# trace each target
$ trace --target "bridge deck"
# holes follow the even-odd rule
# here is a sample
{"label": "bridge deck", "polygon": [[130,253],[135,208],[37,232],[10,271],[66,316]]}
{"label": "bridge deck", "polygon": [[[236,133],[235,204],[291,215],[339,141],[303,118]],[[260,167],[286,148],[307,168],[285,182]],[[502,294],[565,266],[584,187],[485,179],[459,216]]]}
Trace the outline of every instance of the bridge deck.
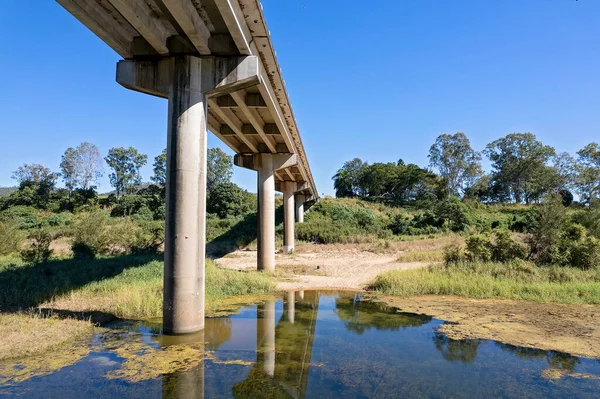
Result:
{"label": "bridge deck", "polygon": [[274,153],[293,153],[298,155],[299,164],[279,171],[275,174],[277,188],[284,181],[298,181],[298,192],[316,200],[318,195],[270,37],[259,0],[56,0],[68,11],[125,59],[150,59],[184,54],[199,56],[230,56],[251,55],[258,56],[261,61],[260,84],[209,100],[209,129],[237,154]]}

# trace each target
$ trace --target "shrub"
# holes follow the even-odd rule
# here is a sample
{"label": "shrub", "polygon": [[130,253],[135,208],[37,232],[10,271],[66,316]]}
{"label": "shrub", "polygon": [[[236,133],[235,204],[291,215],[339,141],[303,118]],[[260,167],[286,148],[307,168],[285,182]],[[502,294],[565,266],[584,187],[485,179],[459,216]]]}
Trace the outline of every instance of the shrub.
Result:
{"label": "shrub", "polygon": [[498,262],[503,262],[505,263],[517,259],[524,259],[526,255],[526,249],[520,244],[512,239],[509,231],[503,230],[495,231],[495,240],[492,246],[492,260]]}
{"label": "shrub", "polygon": [[111,212],[112,217],[126,216],[130,216],[136,213],[141,208],[147,206],[147,202],[145,198],[139,195],[133,194],[129,194],[127,195],[123,195],[118,201],[118,202]]}
{"label": "shrub", "polygon": [[437,205],[435,209],[435,215],[439,221],[441,221],[446,227],[452,231],[462,231],[467,227],[469,223],[466,215],[464,211],[464,206],[457,197],[448,197]]}
{"label": "shrub", "polygon": [[32,231],[28,237],[31,240],[28,248],[21,251],[21,257],[24,262],[36,264],[44,263],[48,261],[53,252],[50,247],[53,237],[50,232],[43,228],[39,228]]}
{"label": "shrub", "polygon": [[20,230],[18,224],[13,221],[7,221],[5,222],[0,222],[0,255],[8,255],[12,253],[18,252],[21,242],[23,238]]}
{"label": "shrub", "polygon": [[600,265],[600,240],[594,237],[586,236],[581,239],[573,243],[570,249],[570,257],[572,266],[585,270],[594,269]]}
{"label": "shrub", "polygon": [[47,220],[48,225],[53,226],[71,225],[71,220],[67,215],[63,214],[52,214]]}
{"label": "shrub", "polygon": [[74,242],[71,247],[72,252],[75,259],[94,259],[96,255],[96,249],[83,242]]}
{"label": "shrub", "polygon": [[133,219],[137,221],[151,221],[154,219],[154,215],[150,208],[146,206],[142,206],[141,208],[137,210],[135,214],[133,215]]}
{"label": "shrub", "polygon": [[91,254],[95,255],[103,252],[107,250],[109,244],[107,239],[106,232],[108,220],[108,215],[102,211],[97,210],[89,213],[82,214],[74,225],[74,241],[72,247],[74,254],[79,254],[87,257]]}
{"label": "shrub", "polygon": [[401,214],[398,214],[393,216],[391,221],[389,225],[388,224],[388,229],[392,231],[393,234],[398,235],[408,235],[411,233],[410,228],[411,222],[409,218]]}
{"label": "shrub", "polygon": [[31,207],[27,206],[14,206],[1,212],[0,213],[0,221],[7,222],[13,221],[17,223],[21,229],[29,229],[39,227],[43,224],[38,216],[35,209]]}
{"label": "shrub", "polygon": [[469,236],[465,241],[466,245],[466,256],[468,260],[472,262],[477,261],[482,261],[486,262],[491,260],[492,256],[492,252],[493,246],[490,240],[487,236],[479,234]]}
{"label": "shrub", "polygon": [[462,246],[454,244],[455,245],[450,245],[445,247],[443,252],[444,260],[446,265],[454,264],[464,260],[465,255]]}

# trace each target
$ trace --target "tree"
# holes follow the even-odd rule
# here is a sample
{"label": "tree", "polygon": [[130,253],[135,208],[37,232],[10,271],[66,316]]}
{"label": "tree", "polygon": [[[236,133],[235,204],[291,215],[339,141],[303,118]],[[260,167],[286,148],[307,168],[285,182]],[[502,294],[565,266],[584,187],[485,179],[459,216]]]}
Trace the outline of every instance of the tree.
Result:
{"label": "tree", "polygon": [[332,178],[334,181],[334,187],[336,191],[336,197],[340,198],[345,197],[354,197],[365,194],[360,191],[360,184],[359,182],[362,171],[368,164],[359,158],[355,158],[346,162],[343,165]]}
{"label": "tree", "polygon": [[209,193],[207,200],[207,212],[215,214],[222,218],[230,216],[236,216],[244,214],[256,209],[256,196],[244,190],[235,184],[230,182],[223,182],[215,185]]}
{"label": "tree", "polygon": [[25,205],[34,206],[40,208],[46,208],[50,200],[50,195],[56,184],[57,174],[40,164],[24,164],[17,169],[13,174],[12,178],[19,182],[19,190],[11,195],[9,201],[16,205]]}
{"label": "tree", "polygon": [[61,172],[61,176],[65,182],[65,186],[70,192],[77,188],[84,190],[92,188],[93,183],[97,183],[98,179],[102,176],[102,160],[97,146],[89,142],[85,142],[74,148],[68,148],[63,155],[60,166]]}
{"label": "tree", "polygon": [[33,185],[42,186],[40,185],[48,186],[51,190],[55,186],[57,177],[56,173],[50,171],[50,169],[40,164],[24,164],[15,171],[14,170],[12,178],[17,181],[21,187]]}
{"label": "tree", "polygon": [[593,199],[600,197],[600,145],[594,142],[587,145],[577,152],[578,156],[576,168],[577,173],[575,179],[577,184],[577,188],[582,200],[591,204]]}
{"label": "tree", "polygon": [[548,173],[546,168],[549,160],[556,155],[553,147],[544,145],[540,141],[536,140],[536,136],[530,133],[513,133],[487,144],[484,152],[492,162],[493,172],[493,184],[506,190],[516,203],[529,202],[533,196],[539,196],[540,186],[545,186],[540,182],[541,176],[547,179]]}
{"label": "tree", "polygon": [[233,162],[232,157],[226,154],[225,152],[218,148],[208,148],[207,169],[207,191],[211,191],[217,184],[230,182],[233,172]]}
{"label": "tree", "polygon": [[430,167],[437,169],[445,184],[448,195],[459,195],[464,193],[465,189],[473,185],[476,180],[482,175],[481,160],[481,154],[471,148],[469,140],[465,134],[459,132],[453,135],[447,134],[443,134],[439,136],[429,150]]}
{"label": "tree", "polygon": [[153,169],[154,174],[151,178],[152,181],[159,185],[165,186],[166,182],[166,171],[167,155],[167,151],[168,150],[164,149],[161,154],[154,158]]}
{"label": "tree", "polygon": [[118,198],[122,192],[129,192],[136,185],[141,184],[140,168],[147,163],[147,155],[139,153],[136,148],[130,147],[128,149],[121,147],[110,149],[105,160],[113,172],[109,174],[110,183],[115,188],[117,197]]}

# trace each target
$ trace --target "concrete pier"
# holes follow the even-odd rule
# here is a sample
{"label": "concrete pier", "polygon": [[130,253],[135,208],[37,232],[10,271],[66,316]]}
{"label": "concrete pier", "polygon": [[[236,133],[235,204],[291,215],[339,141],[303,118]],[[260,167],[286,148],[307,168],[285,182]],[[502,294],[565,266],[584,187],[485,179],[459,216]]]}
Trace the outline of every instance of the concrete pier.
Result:
{"label": "concrete pier", "polygon": [[287,293],[287,318],[289,322],[293,324],[295,320],[295,291],[291,291]]}
{"label": "concrete pier", "polygon": [[259,211],[258,224],[258,240],[260,244],[258,251],[257,269],[267,271],[275,271],[275,182],[273,164],[273,157],[269,154],[262,154],[257,156],[258,186],[258,207]]}
{"label": "concrete pier", "polygon": [[264,372],[270,376],[274,376],[275,368],[275,301],[270,301],[257,307],[257,350],[263,353],[264,363]]}
{"label": "concrete pier", "polygon": [[173,77],[169,94],[167,156],[166,213],[164,274],[163,331],[168,334],[181,334],[195,332],[204,328],[205,260],[206,183],[207,151],[207,104],[201,83],[203,74],[212,74],[210,70],[203,70],[201,58],[186,56],[178,56],[173,59]]}
{"label": "concrete pier", "polygon": [[297,185],[294,181],[283,181],[281,185],[283,192],[284,218],[284,232],[283,253],[293,253],[295,246],[295,217],[294,192]]}
{"label": "concrete pier", "polygon": [[296,223],[304,223],[304,208],[305,196],[303,195],[296,195],[295,198],[295,206],[296,210],[295,213],[295,217]]}

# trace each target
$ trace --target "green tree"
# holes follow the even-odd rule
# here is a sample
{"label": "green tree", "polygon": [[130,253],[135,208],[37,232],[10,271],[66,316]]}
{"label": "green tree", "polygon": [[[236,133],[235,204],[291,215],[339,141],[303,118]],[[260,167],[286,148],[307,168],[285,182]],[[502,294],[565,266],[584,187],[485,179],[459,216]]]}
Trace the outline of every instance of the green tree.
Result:
{"label": "green tree", "polygon": [[218,148],[208,148],[207,167],[207,191],[211,191],[217,184],[230,182],[233,172],[233,162],[232,157],[226,154],[225,152]]}
{"label": "green tree", "polygon": [[136,185],[141,184],[141,179],[140,168],[147,163],[147,155],[141,154],[134,147],[125,148],[119,147],[110,149],[105,160],[113,172],[109,174],[110,183],[115,188],[117,197],[118,198],[122,192],[129,192]]}
{"label": "green tree", "polygon": [[153,169],[154,174],[151,178],[152,181],[159,185],[164,186],[166,183],[166,171],[167,155],[167,151],[168,150],[164,149],[161,154],[154,158]]}
{"label": "green tree", "polygon": [[13,193],[7,199],[3,207],[15,205],[21,205],[32,206],[44,209],[49,206],[51,193],[55,186],[58,175],[40,164],[24,164],[17,169],[13,174],[12,178],[19,182],[19,190]]}
{"label": "green tree", "polygon": [[244,214],[256,209],[256,196],[247,192],[235,184],[230,182],[223,182],[215,185],[209,193],[207,200],[207,211],[217,215],[222,218],[229,216],[236,216]]}
{"label": "green tree", "polygon": [[340,198],[347,197],[355,197],[363,194],[360,189],[360,185],[359,181],[364,168],[368,165],[367,163],[358,158],[355,158],[346,162],[343,165],[332,178],[334,181],[334,187],[336,191],[336,197]]}
{"label": "green tree", "polygon": [[65,184],[65,186],[70,192],[77,188],[84,190],[89,190],[98,180],[102,175],[102,159],[98,147],[92,143],[84,142],[79,145],[75,148],[68,148],[63,155],[60,165],[61,172],[60,174]]}
{"label": "green tree", "polygon": [[578,158],[576,168],[577,173],[575,178],[577,190],[582,200],[591,204],[594,198],[598,198],[600,195],[600,145],[594,142],[587,145],[577,152]]}
{"label": "green tree", "polygon": [[487,145],[484,151],[492,163],[493,171],[493,183],[500,189],[505,190],[516,203],[529,202],[533,194],[539,197],[540,176],[547,175],[546,165],[555,155],[554,147],[543,145],[532,133],[511,133]]}
{"label": "green tree", "polygon": [[439,136],[429,150],[430,167],[437,169],[445,184],[448,195],[460,195],[464,193],[465,189],[473,185],[477,179],[482,175],[481,160],[481,154],[471,148],[470,142],[465,134],[459,132],[453,135],[447,134],[443,134]]}

